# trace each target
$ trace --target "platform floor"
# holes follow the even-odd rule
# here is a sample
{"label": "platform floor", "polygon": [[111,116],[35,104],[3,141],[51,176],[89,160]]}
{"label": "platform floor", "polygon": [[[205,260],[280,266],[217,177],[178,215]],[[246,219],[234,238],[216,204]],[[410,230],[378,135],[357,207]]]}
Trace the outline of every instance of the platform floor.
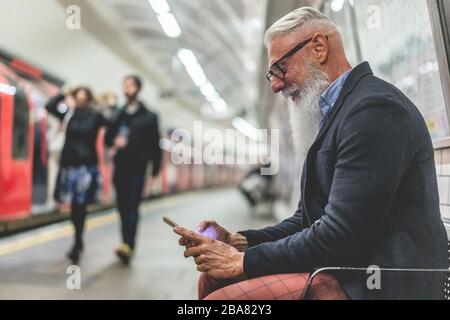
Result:
{"label": "platform floor", "polygon": [[0,299],[196,299],[196,282],[198,275],[193,260],[182,257],[183,249],[177,245],[178,238],[162,221],[162,217],[167,215],[181,225],[194,229],[198,222],[205,218],[215,219],[227,228],[235,231],[250,228],[259,228],[276,222],[271,218],[264,218],[251,215],[244,199],[235,189],[223,189],[219,190],[194,192],[151,201],[141,205],[141,219],[136,256],[130,267],[124,267],[117,260],[113,253],[113,249],[119,242],[118,214],[113,210],[89,217],[85,241],[86,248],[80,264],[81,276],[81,290],[69,290],[65,284],[69,276],[66,272],[70,264],[65,255],[72,242],[73,231],[70,223],[65,222],[0,240]]}

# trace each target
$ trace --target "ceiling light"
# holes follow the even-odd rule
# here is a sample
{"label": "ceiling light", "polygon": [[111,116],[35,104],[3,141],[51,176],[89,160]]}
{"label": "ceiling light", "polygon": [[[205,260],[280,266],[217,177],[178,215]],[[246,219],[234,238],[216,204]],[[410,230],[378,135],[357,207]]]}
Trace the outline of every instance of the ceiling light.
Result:
{"label": "ceiling light", "polygon": [[261,132],[249,122],[243,118],[241,117],[237,117],[233,119],[232,123],[235,128],[243,134],[252,140],[257,142],[260,141],[261,137]]}
{"label": "ceiling light", "polygon": [[188,49],[180,49],[178,52],[178,56],[192,80],[197,87],[201,87],[203,85],[208,81],[204,72],[197,59],[192,51]]}
{"label": "ceiling light", "polygon": [[227,104],[217,91],[213,85],[208,79],[199,62],[192,50],[186,49],[180,49],[177,54],[178,57],[184,66],[188,74],[192,80],[194,84],[198,87],[200,91],[205,98],[217,112],[224,112],[228,108]]}
{"label": "ceiling light", "polygon": [[176,38],[180,36],[181,34],[181,30],[174,15],[171,13],[164,13],[166,14],[161,14],[157,16],[158,19],[160,24],[167,36],[171,37],[172,38]]}
{"label": "ceiling light", "polygon": [[162,14],[169,13],[170,9],[169,4],[168,6],[167,0],[149,0],[149,2],[153,10],[158,14]]}
{"label": "ceiling light", "polygon": [[223,112],[227,110],[228,107],[225,101],[221,98],[220,98],[217,100],[212,102],[211,104],[214,109],[219,112]]}
{"label": "ceiling light", "polygon": [[201,86],[200,89],[200,90],[204,96],[214,96],[218,95],[217,92],[214,87],[210,82],[207,82]]}
{"label": "ceiling light", "polygon": [[333,12],[338,12],[342,10],[345,2],[345,0],[332,0],[331,4],[330,5],[331,10],[335,11]]}

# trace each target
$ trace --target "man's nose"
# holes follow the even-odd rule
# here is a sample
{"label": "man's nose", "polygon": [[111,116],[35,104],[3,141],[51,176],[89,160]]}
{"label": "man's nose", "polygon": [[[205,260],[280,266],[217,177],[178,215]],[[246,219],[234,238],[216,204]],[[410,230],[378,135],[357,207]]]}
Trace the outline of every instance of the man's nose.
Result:
{"label": "man's nose", "polygon": [[285,85],[284,81],[275,76],[274,76],[272,80],[271,86],[273,93],[277,94],[278,93],[283,90]]}

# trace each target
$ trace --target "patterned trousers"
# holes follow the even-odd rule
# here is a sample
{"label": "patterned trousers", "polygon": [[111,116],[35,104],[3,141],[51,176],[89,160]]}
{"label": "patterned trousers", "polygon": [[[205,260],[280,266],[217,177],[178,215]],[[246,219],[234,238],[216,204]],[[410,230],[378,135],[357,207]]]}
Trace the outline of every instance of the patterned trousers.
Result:
{"label": "patterned trousers", "polygon": [[[309,274],[304,273],[294,274],[271,275],[238,282],[227,280],[216,280],[209,277],[202,273],[199,280],[198,295],[200,300],[300,300],[303,296],[304,291],[307,285]],[[329,274],[320,274],[315,277],[306,297],[307,300],[348,300],[348,297],[335,277]]]}

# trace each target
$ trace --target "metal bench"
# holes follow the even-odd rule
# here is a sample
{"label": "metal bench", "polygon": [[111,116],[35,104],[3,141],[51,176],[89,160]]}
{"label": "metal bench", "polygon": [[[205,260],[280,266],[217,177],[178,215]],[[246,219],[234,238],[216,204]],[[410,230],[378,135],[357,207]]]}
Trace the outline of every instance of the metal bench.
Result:
{"label": "metal bench", "polygon": [[[314,279],[321,273],[326,272],[367,272],[370,268],[340,267],[324,267],[316,270],[309,276],[308,280],[307,285],[303,293],[302,300],[307,298],[308,293],[312,287]],[[380,268],[379,271],[392,272],[399,272],[403,273],[418,272],[441,272],[446,273],[445,281],[444,286],[444,300],[450,300],[450,269],[435,270],[427,269],[412,269],[390,268]],[[450,265],[450,241],[448,244],[448,249],[449,263]]]}

